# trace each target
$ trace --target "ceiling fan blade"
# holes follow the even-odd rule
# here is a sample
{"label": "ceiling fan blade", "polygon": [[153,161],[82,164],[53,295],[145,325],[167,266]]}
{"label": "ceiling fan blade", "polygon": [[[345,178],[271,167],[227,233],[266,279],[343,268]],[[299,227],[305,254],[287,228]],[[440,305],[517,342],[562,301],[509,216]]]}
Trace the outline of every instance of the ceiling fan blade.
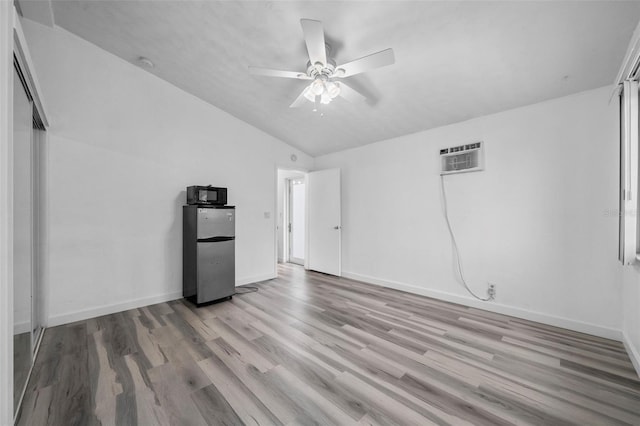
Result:
{"label": "ceiling fan blade", "polygon": [[305,80],[311,80],[311,77],[308,76],[303,72],[285,71],[265,68],[249,66],[249,70],[250,74],[257,75],[267,76],[272,77],[278,77],[298,79]]}
{"label": "ceiling fan blade", "polygon": [[325,40],[322,22],[308,19],[301,19],[301,24],[308,53],[311,64],[321,63],[323,65],[327,64]]}
{"label": "ceiling fan blade", "polygon": [[294,101],[290,106],[290,108],[296,108],[300,106],[307,101],[305,94],[308,89],[308,85]]}
{"label": "ceiling fan blade", "polygon": [[334,76],[337,77],[348,77],[354,75],[373,69],[393,64],[395,60],[393,49],[389,48],[379,52],[360,58],[337,67]]}
{"label": "ceiling fan blade", "polygon": [[348,101],[353,103],[365,101],[366,97],[359,92],[353,89],[342,82],[339,82],[340,91],[339,95]]}

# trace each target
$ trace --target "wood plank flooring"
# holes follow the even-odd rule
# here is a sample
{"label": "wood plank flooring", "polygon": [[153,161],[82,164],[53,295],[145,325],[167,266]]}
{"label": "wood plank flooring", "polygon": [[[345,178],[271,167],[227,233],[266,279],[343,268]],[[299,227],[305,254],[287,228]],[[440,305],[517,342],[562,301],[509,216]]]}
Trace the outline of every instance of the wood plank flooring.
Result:
{"label": "wood plank flooring", "polygon": [[13,355],[13,374],[14,407],[16,407],[22,394],[28,375],[31,364],[32,358],[31,343],[30,345],[31,334],[29,332],[13,335],[13,341],[14,348]]}
{"label": "wood plank flooring", "polygon": [[640,425],[640,382],[621,343],[445,302],[306,271],[294,265],[282,265],[279,270],[279,278],[259,284],[259,292],[235,296],[231,301],[198,308],[183,300],[145,307],[46,330],[23,405],[19,425],[406,425],[623,425]]}

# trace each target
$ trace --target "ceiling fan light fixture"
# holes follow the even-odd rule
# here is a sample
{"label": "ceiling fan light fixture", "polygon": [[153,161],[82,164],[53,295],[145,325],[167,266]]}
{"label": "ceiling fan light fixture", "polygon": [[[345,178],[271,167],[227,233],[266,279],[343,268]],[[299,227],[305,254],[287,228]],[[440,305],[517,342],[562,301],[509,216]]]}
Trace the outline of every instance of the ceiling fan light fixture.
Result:
{"label": "ceiling fan light fixture", "polygon": [[300,19],[303,35],[309,60],[306,64],[306,72],[288,71],[250,66],[248,71],[252,74],[273,77],[279,77],[306,80],[310,82],[289,107],[296,108],[304,104],[305,99],[314,104],[314,111],[319,111],[321,105],[330,103],[332,99],[340,96],[350,102],[364,100],[366,97],[338,79],[349,77],[374,69],[386,66],[395,63],[395,58],[393,50],[389,48],[351,61],[338,66],[334,58],[330,58],[331,48],[326,42],[322,22],[310,19]]}
{"label": "ceiling fan light fixture", "polygon": [[325,105],[330,103],[332,99],[326,91],[321,95],[321,98],[320,102]]}
{"label": "ceiling fan light fixture", "polygon": [[314,95],[319,96],[323,94],[325,90],[324,82],[321,78],[317,78],[311,83],[310,88]]}
{"label": "ceiling fan light fixture", "polygon": [[335,82],[330,81],[325,84],[325,88],[327,93],[332,99],[336,97],[340,94],[340,88],[339,84]]}
{"label": "ceiling fan light fixture", "polygon": [[312,90],[311,87],[311,85],[308,85],[303,94],[305,98],[311,102],[315,102],[315,95]]}

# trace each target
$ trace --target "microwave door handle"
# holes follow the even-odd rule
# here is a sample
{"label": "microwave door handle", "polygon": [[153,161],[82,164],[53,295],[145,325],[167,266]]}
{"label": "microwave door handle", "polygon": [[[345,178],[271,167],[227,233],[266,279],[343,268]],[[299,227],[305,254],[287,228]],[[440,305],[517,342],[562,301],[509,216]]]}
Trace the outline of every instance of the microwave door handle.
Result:
{"label": "microwave door handle", "polygon": [[215,236],[217,237],[201,238],[196,241],[199,242],[219,242],[230,241],[235,240],[235,237],[221,236]]}

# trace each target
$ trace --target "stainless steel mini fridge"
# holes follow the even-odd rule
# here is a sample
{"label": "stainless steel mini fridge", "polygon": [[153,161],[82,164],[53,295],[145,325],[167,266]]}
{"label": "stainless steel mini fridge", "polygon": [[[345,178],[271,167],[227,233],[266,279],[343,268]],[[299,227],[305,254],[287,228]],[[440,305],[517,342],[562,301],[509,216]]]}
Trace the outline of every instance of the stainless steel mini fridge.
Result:
{"label": "stainless steel mini fridge", "polygon": [[235,293],[235,206],[225,206],[184,205],[183,210],[183,296],[199,305],[230,297]]}

